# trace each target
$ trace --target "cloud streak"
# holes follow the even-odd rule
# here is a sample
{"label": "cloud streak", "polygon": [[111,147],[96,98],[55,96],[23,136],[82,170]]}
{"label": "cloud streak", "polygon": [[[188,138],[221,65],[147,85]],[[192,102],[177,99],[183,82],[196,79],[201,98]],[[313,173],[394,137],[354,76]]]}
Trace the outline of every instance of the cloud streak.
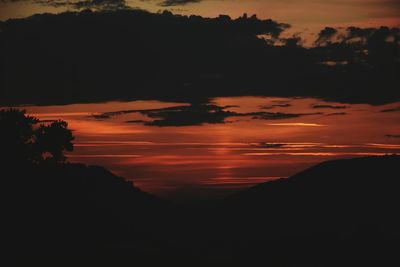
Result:
{"label": "cloud streak", "polygon": [[312,108],[317,109],[346,109],[347,107],[348,106],[340,105],[336,105],[320,104],[316,104],[312,106]]}
{"label": "cloud streak", "polygon": [[109,119],[116,116],[133,113],[138,113],[144,115],[150,119],[149,121],[143,120],[128,120],[127,123],[141,123],[147,126],[158,126],[162,127],[171,126],[189,126],[206,124],[219,124],[226,123],[226,119],[232,117],[251,117],[252,119],[265,120],[279,120],[302,117],[303,116],[320,115],[324,113],[293,113],[271,112],[251,112],[243,113],[230,111],[226,110],[233,106],[221,106],[210,104],[192,104],[190,105],[184,105],[157,109],[133,110],[126,110],[107,112],[100,114],[94,114],[92,117],[99,120]]}
{"label": "cloud streak", "polygon": [[383,110],[380,111],[384,113],[393,112],[399,112],[400,110],[400,106],[397,106],[399,107],[385,109]]}
{"label": "cloud streak", "polygon": [[158,4],[161,6],[167,7],[174,6],[181,6],[189,4],[198,3],[203,1],[201,0],[165,0],[161,2]]}
{"label": "cloud streak", "polygon": [[64,7],[65,8],[69,8],[79,10],[83,9],[106,10],[110,10],[125,9],[130,8],[126,0],[2,0],[1,2],[7,3],[8,2],[28,2],[36,4],[58,8]]}
{"label": "cloud streak", "polygon": [[327,125],[325,125],[314,123],[271,123],[266,125],[273,126],[287,126],[304,127],[323,127]]}

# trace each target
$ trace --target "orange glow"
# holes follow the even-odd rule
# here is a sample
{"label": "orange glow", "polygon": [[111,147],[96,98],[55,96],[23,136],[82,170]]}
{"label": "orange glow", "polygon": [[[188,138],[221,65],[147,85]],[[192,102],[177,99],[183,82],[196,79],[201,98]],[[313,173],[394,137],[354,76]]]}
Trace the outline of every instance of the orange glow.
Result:
{"label": "orange glow", "polygon": [[309,127],[322,127],[327,125],[323,125],[314,123],[306,123],[300,122],[298,123],[274,123],[268,124],[266,125],[275,126],[292,126]]}
{"label": "orange glow", "polygon": [[33,114],[41,119],[63,119],[69,122],[69,127],[74,130],[75,139],[75,151],[69,155],[70,161],[104,166],[118,175],[125,177],[143,190],[160,195],[169,195],[183,187],[213,188],[214,192],[222,192],[227,188],[235,190],[280,177],[286,177],[324,160],[371,155],[380,155],[400,153],[400,139],[388,138],[387,135],[397,136],[400,132],[400,112],[380,112],[400,105],[396,103],[380,106],[373,106],[362,104],[353,105],[347,104],[342,115],[330,116],[336,110],[327,108],[320,109],[313,107],[318,104],[337,106],[342,103],[327,103],[317,99],[296,98],[239,97],[224,97],[211,100],[216,106],[229,106],[226,110],[241,113],[266,112],[262,107],[284,102],[291,105],[276,106],[266,111],[283,114],[300,114],[296,117],[269,120],[255,119],[250,116],[226,118],[227,123],[198,125],[179,127],[167,127],[147,126],[140,123],[125,123],[129,120],[152,120],[144,115],[135,113],[117,115],[106,119],[96,119],[90,115],[114,111],[140,109],[153,109],[183,105],[175,103],[165,103],[154,101],[113,102],[100,104],[83,104],[59,106],[26,107],[29,114]]}
{"label": "orange glow", "polygon": [[[293,27],[289,30],[289,34],[300,32],[304,35],[311,38],[313,33],[326,26],[343,27],[353,26],[364,27],[378,27],[383,25],[393,27],[400,27],[400,6],[396,0],[390,0],[386,1],[378,0],[359,0],[337,1],[316,0],[312,1],[302,0],[290,1],[268,0],[248,0],[244,1],[230,0],[205,0],[181,6],[163,7],[158,4],[162,1],[139,1],[127,0],[126,3],[132,7],[137,7],[154,12],[166,9],[178,14],[189,15],[199,15],[207,17],[216,17],[223,14],[236,18],[246,13],[250,15],[255,14],[260,18],[271,18],[280,22],[291,24]],[[0,2],[0,20],[4,20],[10,18],[17,18],[26,17],[36,13],[59,13],[67,10],[67,8],[62,6],[58,7],[27,1]]]}

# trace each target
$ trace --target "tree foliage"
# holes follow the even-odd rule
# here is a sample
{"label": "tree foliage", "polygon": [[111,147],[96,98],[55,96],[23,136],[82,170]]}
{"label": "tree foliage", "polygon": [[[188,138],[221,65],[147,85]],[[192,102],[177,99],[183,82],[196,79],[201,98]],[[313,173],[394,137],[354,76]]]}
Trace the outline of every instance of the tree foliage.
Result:
{"label": "tree foliage", "polygon": [[27,115],[24,110],[10,108],[6,109],[0,110],[0,128],[1,160],[4,163],[24,163],[28,162],[38,164],[46,162],[53,163],[61,163],[66,161],[65,151],[73,151],[73,136],[71,130],[69,130],[67,122],[60,120],[54,121],[47,123],[41,123],[37,118]]}

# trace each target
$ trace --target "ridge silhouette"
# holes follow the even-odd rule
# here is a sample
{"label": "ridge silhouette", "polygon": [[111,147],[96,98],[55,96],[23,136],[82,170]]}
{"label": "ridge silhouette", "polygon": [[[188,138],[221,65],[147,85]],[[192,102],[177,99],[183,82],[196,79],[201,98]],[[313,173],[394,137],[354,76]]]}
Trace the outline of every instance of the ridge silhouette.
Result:
{"label": "ridge silhouette", "polygon": [[181,266],[188,264],[195,266],[247,266],[261,263],[282,266],[313,266],[342,264],[346,266],[371,263],[382,264],[396,263],[400,237],[398,206],[400,202],[398,170],[400,156],[370,157],[330,161],[322,163],[291,177],[259,185],[234,195],[222,201],[193,206],[180,204],[157,198],[141,191],[129,183],[100,167],[77,164],[65,164],[58,166],[24,166],[5,179],[13,185],[7,187],[11,194],[9,207],[13,213],[12,233],[14,246],[20,255],[16,258],[44,262],[51,258],[64,259],[59,265],[92,263],[119,266],[134,264],[156,266],[165,263]]}

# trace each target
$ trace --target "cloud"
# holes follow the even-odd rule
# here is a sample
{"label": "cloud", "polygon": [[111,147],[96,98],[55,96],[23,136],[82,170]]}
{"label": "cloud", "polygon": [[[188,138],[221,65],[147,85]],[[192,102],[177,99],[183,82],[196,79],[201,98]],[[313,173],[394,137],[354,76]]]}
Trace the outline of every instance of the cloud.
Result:
{"label": "cloud", "polygon": [[319,32],[317,40],[315,41],[315,45],[319,46],[324,45],[330,44],[332,40],[332,39],[338,32],[338,30],[334,28],[329,27],[325,27],[324,29]]}
{"label": "cloud", "polygon": [[135,123],[144,124],[148,122],[149,121],[141,120],[129,120],[125,122],[128,123]]}
{"label": "cloud", "polygon": [[296,118],[304,116],[316,115],[320,115],[324,114],[319,112],[313,113],[290,113],[274,112],[276,113],[270,112],[255,112],[251,113],[248,113],[248,115],[252,115],[253,117],[253,119],[270,120],[278,120],[285,119]]}
{"label": "cloud", "polygon": [[128,8],[128,6],[125,0],[84,0],[74,3],[73,6],[77,9],[95,8],[111,10],[114,9],[124,9]]}
{"label": "cloud", "polygon": [[285,103],[280,103],[280,104],[264,105],[260,106],[261,109],[272,109],[276,107],[291,107],[291,104]]}
{"label": "cloud", "polygon": [[280,143],[273,143],[262,142],[255,144],[251,144],[252,147],[261,148],[281,148],[285,146],[286,146],[286,144]]}
{"label": "cloud", "polygon": [[79,10],[83,9],[106,10],[110,10],[125,9],[129,8],[126,0],[4,0],[1,2],[29,2],[47,6],[56,7],[66,7]]}
{"label": "cloud", "polygon": [[400,138],[400,134],[386,134],[385,137],[390,138]]}
{"label": "cloud", "polygon": [[149,126],[178,126],[201,125],[205,123],[215,124],[216,123],[225,123],[226,118],[234,116],[241,116],[242,114],[224,110],[230,106],[221,107],[216,105],[206,104],[194,104],[190,105],[184,105],[157,109],[137,110],[125,110],[112,112],[108,112],[92,116],[97,119],[108,119],[115,116],[132,113],[139,113],[153,120],[147,121],[135,120],[126,122],[133,123],[142,123]]}
{"label": "cloud", "polygon": [[335,113],[331,113],[325,115],[327,116],[335,116],[348,115],[348,113],[344,112],[337,112]]}
{"label": "cloud", "polygon": [[274,126],[287,126],[304,127],[323,127],[327,125],[325,125],[315,123],[272,123],[267,125]]}
{"label": "cloud", "polygon": [[159,5],[167,7],[170,6],[180,6],[188,4],[201,2],[203,0],[165,0],[161,2]]}
{"label": "cloud", "polygon": [[136,113],[142,111],[140,110],[121,110],[119,111],[105,112],[100,114],[96,114],[90,115],[94,118],[99,120],[108,119],[109,119],[115,116],[127,114],[132,113]]}
{"label": "cloud", "polygon": [[347,107],[348,106],[340,105],[334,105],[320,104],[319,104],[312,105],[312,108],[317,109],[346,109]]}
{"label": "cloud", "polygon": [[[307,48],[302,46],[280,45],[264,40],[261,36],[274,36],[274,40],[282,40],[281,33],[290,25],[267,19],[260,19],[254,16],[232,19],[226,16],[211,18],[178,15],[167,12],[157,14],[135,9],[110,12],[68,12],[57,14],[42,14],[23,19],[15,19],[2,22],[0,36],[3,50],[8,52],[0,54],[0,60],[5,67],[0,73],[1,89],[0,105],[31,104],[62,104],[82,102],[101,102],[115,100],[149,99],[184,103],[215,97],[250,95],[284,97],[314,97],[334,102],[382,104],[398,101],[400,97],[395,85],[399,83],[400,76],[396,75],[400,66],[398,58],[399,46],[393,42],[383,42],[385,35],[394,38],[395,29],[380,29],[368,30],[368,47],[339,43],[324,47]],[[79,6],[87,5],[122,6],[125,2],[117,1],[94,0],[79,2]],[[290,117],[297,115],[265,114],[253,115],[261,118]],[[329,67],[318,63],[327,61],[344,62],[349,64]],[[26,62],[22,68],[19,62]],[[358,31],[353,29],[352,34]],[[288,106],[282,105],[275,108]]]}
{"label": "cloud", "polygon": [[390,112],[395,112],[400,111],[400,106],[398,106],[398,107],[386,109],[379,111],[381,112],[385,112],[383,113]]}
{"label": "cloud", "polygon": [[266,112],[254,112],[242,113],[225,110],[233,106],[221,106],[205,103],[201,104],[196,104],[176,106],[164,108],[156,109],[132,110],[126,110],[107,112],[100,114],[94,114],[92,117],[99,120],[109,119],[116,116],[133,113],[139,113],[145,116],[152,120],[128,120],[127,123],[141,123],[148,126],[158,126],[162,127],[169,126],[190,126],[206,124],[219,124],[226,123],[225,119],[232,117],[252,117],[252,119],[269,120],[280,120],[292,118],[297,118],[303,116],[324,114],[322,113],[298,113]]}
{"label": "cloud", "polygon": [[384,26],[377,28],[363,28],[352,26],[343,29],[338,29],[327,27],[319,32],[318,37],[315,43],[318,46],[330,46],[339,44],[346,45],[369,48],[377,48],[373,46],[385,44],[397,44],[400,40],[400,28],[391,28]]}
{"label": "cloud", "polygon": [[148,117],[153,119],[153,121],[144,123],[145,125],[154,126],[178,126],[201,125],[207,123],[213,124],[220,123],[224,123],[226,118],[236,115],[236,112],[225,111],[224,107],[220,107],[215,105],[192,105],[188,106],[181,106],[156,110],[143,111],[139,112]]}

